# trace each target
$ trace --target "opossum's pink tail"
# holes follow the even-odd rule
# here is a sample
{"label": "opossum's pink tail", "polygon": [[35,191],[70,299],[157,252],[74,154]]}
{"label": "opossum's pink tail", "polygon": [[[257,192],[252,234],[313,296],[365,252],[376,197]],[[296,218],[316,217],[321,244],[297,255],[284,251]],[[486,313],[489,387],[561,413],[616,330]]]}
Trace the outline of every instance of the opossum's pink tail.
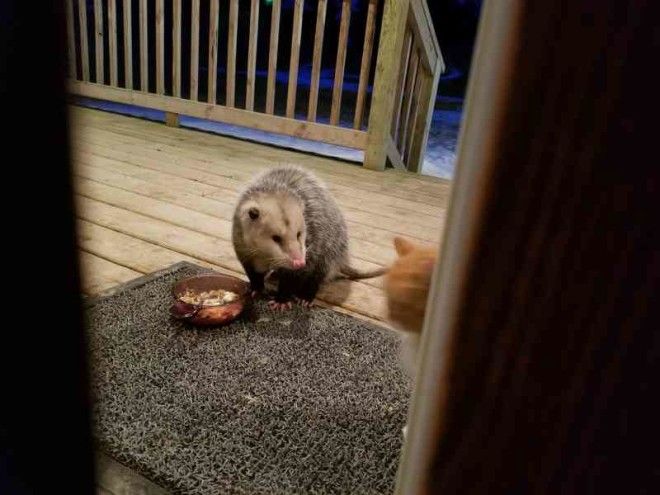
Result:
{"label": "opossum's pink tail", "polygon": [[338,279],[345,279],[354,280],[372,278],[384,275],[389,269],[384,267],[369,271],[361,271],[352,267],[348,264],[341,267],[339,271]]}

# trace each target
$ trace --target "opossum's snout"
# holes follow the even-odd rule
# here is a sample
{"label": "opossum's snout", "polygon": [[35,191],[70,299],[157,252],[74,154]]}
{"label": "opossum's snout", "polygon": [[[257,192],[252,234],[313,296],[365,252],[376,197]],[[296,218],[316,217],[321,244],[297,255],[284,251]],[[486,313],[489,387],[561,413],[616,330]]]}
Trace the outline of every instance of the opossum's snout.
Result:
{"label": "opossum's snout", "polygon": [[306,257],[304,247],[299,241],[300,240],[295,238],[281,244],[283,253],[286,255],[289,268],[296,270],[306,267]]}
{"label": "opossum's snout", "polygon": [[306,264],[306,260],[303,258],[292,258],[292,261],[291,259],[293,269],[297,269],[304,268]]}
{"label": "opossum's snout", "polygon": [[291,232],[277,231],[280,233],[270,234],[270,242],[265,243],[263,251],[273,262],[281,267],[294,270],[298,270],[306,266],[306,250],[304,242],[304,235],[301,231],[297,234]]}

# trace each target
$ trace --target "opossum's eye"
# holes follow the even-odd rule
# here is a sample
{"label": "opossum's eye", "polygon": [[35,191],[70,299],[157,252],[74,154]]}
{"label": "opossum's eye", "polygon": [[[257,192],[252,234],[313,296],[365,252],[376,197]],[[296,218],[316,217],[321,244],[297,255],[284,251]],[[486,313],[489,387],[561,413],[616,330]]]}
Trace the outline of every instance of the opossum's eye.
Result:
{"label": "opossum's eye", "polygon": [[301,232],[298,232],[297,235],[297,239],[300,240],[301,236]]}
{"label": "opossum's eye", "polygon": [[282,238],[278,235],[274,235],[272,238],[273,240],[274,241],[279,244],[282,242]]}
{"label": "opossum's eye", "polygon": [[253,220],[257,219],[259,216],[259,211],[258,209],[253,207],[254,208],[250,208],[248,212],[250,218]]}

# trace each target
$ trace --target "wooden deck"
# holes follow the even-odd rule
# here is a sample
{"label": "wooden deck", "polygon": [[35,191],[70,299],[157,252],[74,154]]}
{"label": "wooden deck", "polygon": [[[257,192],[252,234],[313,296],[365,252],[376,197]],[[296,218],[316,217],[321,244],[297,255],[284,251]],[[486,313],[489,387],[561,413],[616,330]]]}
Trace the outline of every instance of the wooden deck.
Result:
{"label": "wooden deck", "polygon": [[[92,294],[182,260],[187,260],[245,278],[231,245],[231,221],[234,205],[241,188],[259,171],[280,164],[298,164],[316,173],[335,195],[348,220],[352,257],[356,266],[366,268],[386,265],[394,259],[392,239],[396,234],[430,244],[439,242],[449,200],[450,182],[394,171],[376,172],[333,160],[137,119],[72,106],[72,139],[81,261],[83,269],[83,292]],[[385,302],[381,278],[358,282],[336,282],[328,285],[319,296],[321,303],[370,319],[385,320]]]}

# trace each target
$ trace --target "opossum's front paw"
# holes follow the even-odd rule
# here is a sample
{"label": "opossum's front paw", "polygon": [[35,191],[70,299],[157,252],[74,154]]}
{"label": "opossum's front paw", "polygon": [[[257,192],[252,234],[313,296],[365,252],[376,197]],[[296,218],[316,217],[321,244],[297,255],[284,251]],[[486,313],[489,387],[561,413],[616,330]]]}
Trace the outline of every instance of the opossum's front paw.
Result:
{"label": "opossum's front paw", "polygon": [[303,299],[296,297],[296,303],[305,308],[309,308],[313,307],[314,303],[314,301],[313,300],[309,300]]}
{"label": "opossum's front paw", "polygon": [[291,301],[287,302],[279,302],[273,299],[268,302],[268,305],[271,310],[276,311],[283,311],[292,309],[293,305]]}

